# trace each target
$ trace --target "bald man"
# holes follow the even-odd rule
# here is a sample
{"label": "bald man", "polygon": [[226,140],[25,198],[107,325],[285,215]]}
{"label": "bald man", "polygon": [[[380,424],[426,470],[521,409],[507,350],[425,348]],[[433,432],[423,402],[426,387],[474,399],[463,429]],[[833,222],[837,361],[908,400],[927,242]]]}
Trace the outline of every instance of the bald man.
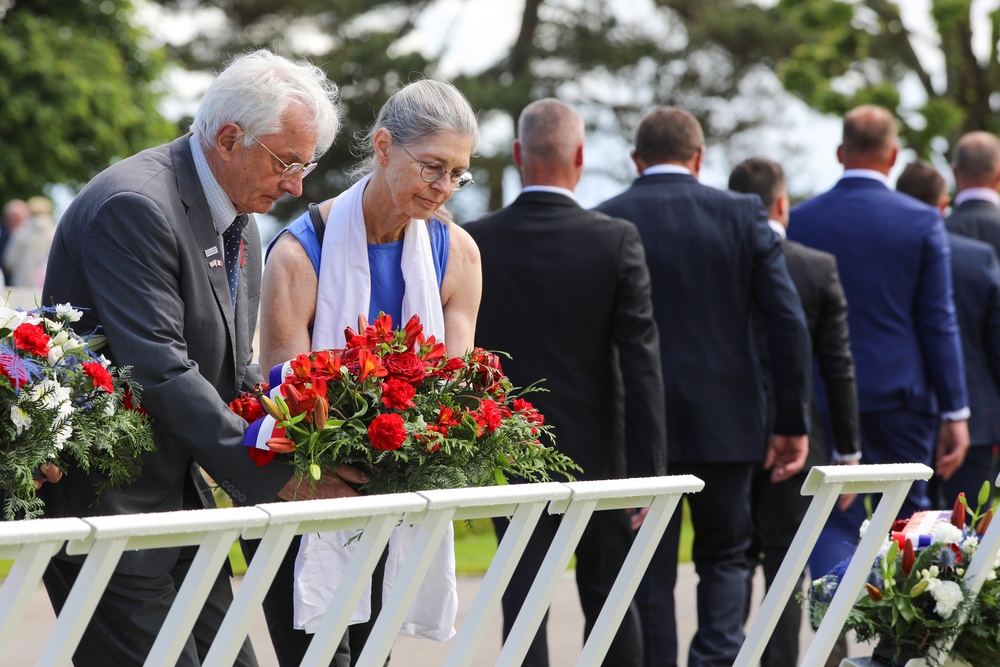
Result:
{"label": "bald man", "polygon": [[[552,98],[530,103],[520,115],[513,157],[522,174],[524,189],[511,205],[465,227],[481,248],[484,286],[476,334],[477,346],[509,352],[512,357],[502,363],[514,385],[524,387],[544,378],[547,391],[529,397],[556,432],[555,446],[570,455],[584,470],[578,478],[590,480],[665,475],[666,434],[657,327],[653,318],[650,277],[638,232],[632,223],[580,208],[573,192],[583,171],[584,121],[573,108]],[[630,518],[623,509],[594,513],[577,548],[576,577],[588,635],[596,620],[632,543]],[[560,516],[543,514],[503,597],[504,637],[509,633],[559,524]],[[603,663],[611,667],[641,667],[643,647],[637,610],[629,609]],[[522,664],[529,667],[549,665],[544,621]],[[497,533],[502,539],[507,520],[496,520]]]}
{"label": "bald man", "polygon": [[955,178],[957,190],[952,213],[947,217],[946,224],[948,231],[989,243],[1000,256],[1000,166],[1000,140],[995,135],[985,132],[971,132],[961,137],[954,149],[952,167]]}
{"label": "bald man", "polygon": [[[870,105],[850,110],[843,122],[843,140],[836,153],[845,171],[835,187],[791,209],[788,238],[835,255],[848,305],[848,322],[856,370],[864,463],[920,462],[934,467],[946,479],[961,466],[969,445],[967,421],[969,413],[960,338],[951,292],[950,251],[939,210],[888,188],[887,176],[898,154],[896,121],[887,109]],[[866,512],[860,498],[845,510],[835,508],[810,559],[811,574],[816,579],[852,553]],[[905,517],[930,506],[926,482],[916,482],[911,489],[899,514]]]}

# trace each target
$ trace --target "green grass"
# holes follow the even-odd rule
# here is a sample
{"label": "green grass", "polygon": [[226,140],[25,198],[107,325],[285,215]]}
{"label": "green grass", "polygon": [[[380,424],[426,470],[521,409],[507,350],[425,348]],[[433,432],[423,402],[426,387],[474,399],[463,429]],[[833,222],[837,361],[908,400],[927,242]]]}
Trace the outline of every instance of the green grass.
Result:
{"label": "green grass", "polygon": [[[496,551],[497,543],[491,522],[488,518],[471,522],[459,521],[454,524],[455,534],[456,572],[460,575],[475,575],[485,573]],[[691,545],[693,536],[687,504],[684,502],[680,554],[680,562],[688,562],[691,558]],[[230,560],[234,573],[239,575],[246,572],[246,564],[238,544],[234,544],[230,552]],[[13,561],[0,560],[0,576],[6,576]],[[570,566],[571,570],[573,566],[572,560]]]}

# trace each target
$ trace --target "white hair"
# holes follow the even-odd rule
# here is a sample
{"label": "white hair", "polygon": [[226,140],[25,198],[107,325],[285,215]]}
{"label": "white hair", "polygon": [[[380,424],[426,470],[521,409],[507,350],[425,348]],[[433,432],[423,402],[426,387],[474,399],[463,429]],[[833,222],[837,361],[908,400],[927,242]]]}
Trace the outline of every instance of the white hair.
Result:
{"label": "white hair", "polygon": [[374,137],[381,128],[388,130],[394,141],[406,146],[443,133],[452,133],[471,138],[474,152],[479,139],[478,120],[466,97],[450,83],[429,79],[422,79],[410,83],[392,94],[380,110],[373,125],[361,140],[359,150],[362,160],[351,172],[356,178],[375,170]]}
{"label": "white hair", "polygon": [[[236,123],[255,136],[283,133],[282,118],[289,106],[297,105],[310,112],[312,119],[309,127],[317,131],[318,139],[314,160],[318,158],[330,148],[340,127],[342,111],[337,87],[320,68],[306,62],[294,63],[263,48],[234,58],[208,88],[190,129],[200,135],[203,145],[210,146],[219,128],[226,123]],[[254,141],[250,136],[243,136],[244,145],[250,146]]]}

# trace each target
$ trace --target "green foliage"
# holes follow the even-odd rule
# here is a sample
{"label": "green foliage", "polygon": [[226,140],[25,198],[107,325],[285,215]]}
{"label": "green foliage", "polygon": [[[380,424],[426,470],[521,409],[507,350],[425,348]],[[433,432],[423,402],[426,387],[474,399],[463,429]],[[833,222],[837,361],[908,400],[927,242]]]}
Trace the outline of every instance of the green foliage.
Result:
{"label": "green foliage", "polygon": [[146,49],[143,32],[131,26],[132,4],[129,0],[109,0],[66,3],[52,0],[19,0],[0,17],[0,90],[0,145],[0,201],[40,194],[53,182],[79,186],[114,160],[167,139],[174,133],[157,113],[154,86],[163,66],[160,53]]}

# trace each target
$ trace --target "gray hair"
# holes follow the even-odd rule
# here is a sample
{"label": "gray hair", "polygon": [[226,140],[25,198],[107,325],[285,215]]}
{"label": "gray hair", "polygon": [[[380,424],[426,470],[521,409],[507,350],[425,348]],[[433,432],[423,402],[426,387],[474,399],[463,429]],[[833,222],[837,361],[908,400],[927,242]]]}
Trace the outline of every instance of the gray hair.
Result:
{"label": "gray hair", "polygon": [[[337,85],[329,80],[323,70],[306,62],[294,63],[263,48],[234,58],[208,88],[190,129],[200,135],[203,146],[209,147],[220,127],[229,122],[236,123],[258,137],[283,132],[282,117],[290,105],[298,105],[311,112],[312,120],[310,127],[319,133],[314,161],[330,148],[339,129],[342,112]],[[245,146],[254,144],[251,136],[243,136]]]}
{"label": "gray hair", "polygon": [[374,137],[381,128],[388,130],[394,141],[406,146],[443,133],[453,133],[471,138],[474,152],[479,138],[478,122],[475,113],[465,96],[450,83],[429,79],[422,79],[410,83],[392,94],[380,110],[373,125],[359,142],[359,152],[361,160],[352,170],[352,176],[358,178],[373,171],[376,163],[374,155]]}

